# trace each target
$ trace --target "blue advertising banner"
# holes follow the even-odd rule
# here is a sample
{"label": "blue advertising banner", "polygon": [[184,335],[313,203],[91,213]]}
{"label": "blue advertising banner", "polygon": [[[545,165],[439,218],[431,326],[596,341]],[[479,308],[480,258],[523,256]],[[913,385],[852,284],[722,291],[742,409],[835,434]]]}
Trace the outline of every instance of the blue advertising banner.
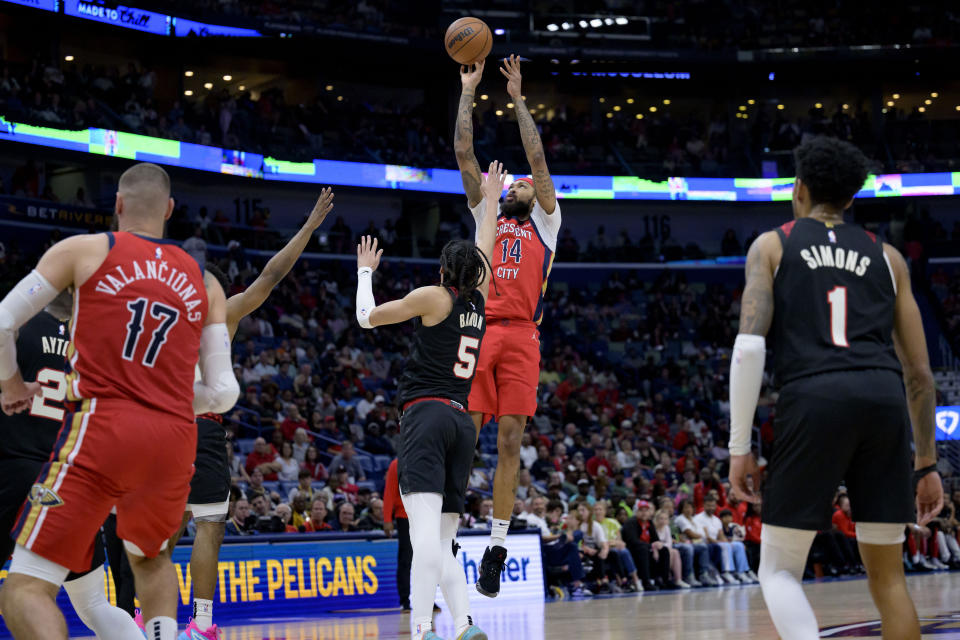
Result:
{"label": "blue advertising banner", "polygon": [[[260,619],[279,619],[317,615],[333,611],[398,608],[399,602],[396,579],[397,540],[384,538],[298,541],[295,535],[280,542],[276,536],[260,542],[253,536],[250,541],[224,545],[221,549],[215,605],[217,620],[224,624]],[[510,601],[543,601],[544,593],[539,533],[510,533],[507,545],[511,554],[503,578],[502,597]],[[190,615],[192,578],[189,570],[190,546],[177,546],[173,556],[179,587],[178,620],[184,624]],[[470,584],[474,583],[489,531],[474,535],[460,535],[458,541],[462,547],[458,559]],[[81,635],[85,629],[73,610],[64,590],[58,594],[58,604],[66,616],[71,631]],[[112,577],[105,573],[105,589],[109,600],[114,604],[116,595]],[[489,602],[470,587],[471,600]],[[0,621],[0,638],[11,637]],[[0,572],[0,581],[7,576],[5,565]]]}
{"label": "blue advertising banner", "polygon": [[185,18],[173,17],[172,21],[173,27],[173,35],[178,37],[195,36],[205,37],[214,36],[243,37],[261,37],[263,34],[254,29],[236,27],[221,25],[217,25],[190,20]]}
{"label": "blue advertising banner", "polygon": [[58,203],[6,196],[0,196],[0,219],[6,219],[18,222],[34,223],[52,227],[71,227],[103,231],[109,229],[113,216],[113,212]]}
{"label": "blue advertising banner", "polygon": [[936,441],[960,440],[960,406],[938,406],[936,409],[935,419],[936,425]]}
{"label": "blue advertising banner", "polygon": [[1,0],[4,2],[52,12],[57,12],[59,7],[59,0]]}
{"label": "blue advertising banner", "polygon": [[170,30],[170,17],[164,14],[149,11],[106,2],[102,0],[87,1],[81,0],[65,0],[64,7],[65,14],[70,16],[88,19],[110,25],[162,35],[168,35]]}

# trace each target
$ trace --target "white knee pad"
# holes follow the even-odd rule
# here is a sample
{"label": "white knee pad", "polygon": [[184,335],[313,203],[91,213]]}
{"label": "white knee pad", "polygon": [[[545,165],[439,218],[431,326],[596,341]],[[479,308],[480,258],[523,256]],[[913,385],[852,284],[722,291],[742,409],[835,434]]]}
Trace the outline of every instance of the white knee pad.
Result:
{"label": "white knee pad", "polygon": [[816,535],[816,531],[797,529],[768,525],[764,525],[761,534],[761,559],[758,573],[758,577],[762,583],[780,571],[787,571],[799,581],[802,577],[808,553]]}
{"label": "white knee pad", "polygon": [[[124,547],[128,553],[140,557],[146,557],[146,555],[137,545],[130,541],[124,540],[123,543]],[[165,550],[168,546],[168,540],[164,540],[160,548],[161,552]]]}
{"label": "white knee pad", "polygon": [[905,540],[905,523],[879,523],[859,522],[855,524],[857,541],[867,544],[882,545],[901,545]]}
{"label": "white knee pad", "polygon": [[8,573],[13,574],[15,573],[25,575],[51,583],[58,587],[61,586],[69,573],[69,569],[49,560],[18,544],[14,551]]}

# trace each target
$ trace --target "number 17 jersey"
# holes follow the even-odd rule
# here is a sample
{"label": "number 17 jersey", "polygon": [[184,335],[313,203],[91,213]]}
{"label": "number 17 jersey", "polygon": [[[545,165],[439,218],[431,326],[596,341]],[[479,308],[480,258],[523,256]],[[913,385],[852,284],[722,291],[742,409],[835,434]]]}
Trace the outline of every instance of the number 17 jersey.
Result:
{"label": "number 17 jersey", "polygon": [[783,248],[783,255],[774,280],[774,317],[772,327],[775,377],[778,384],[782,385],[802,377],[837,371],[875,369],[901,370],[892,339],[896,294],[896,287],[892,269],[884,252],[882,241],[859,226],[851,224],[829,225],[811,218],[802,218],[776,229]]}
{"label": "number 17 jersey", "polygon": [[71,342],[68,348],[68,399],[72,401],[95,398],[125,400],[193,422],[193,385],[201,334],[206,318],[208,303],[201,269],[196,261],[171,241],[118,232],[108,234],[110,249],[100,268],[75,292],[74,309],[70,325]]}

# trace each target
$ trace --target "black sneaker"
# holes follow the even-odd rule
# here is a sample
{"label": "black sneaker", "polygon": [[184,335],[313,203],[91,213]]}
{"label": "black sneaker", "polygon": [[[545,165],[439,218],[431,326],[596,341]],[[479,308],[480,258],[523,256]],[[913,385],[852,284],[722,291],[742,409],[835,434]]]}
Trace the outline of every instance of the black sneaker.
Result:
{"label": "black sneaker", "polygon": [[499,596],[501,572],[504,568],[507,555],[507,550],[501,546],[493,546],[486,549],[482,561],[476,586],[477,591],[483,595],[492,598]]}

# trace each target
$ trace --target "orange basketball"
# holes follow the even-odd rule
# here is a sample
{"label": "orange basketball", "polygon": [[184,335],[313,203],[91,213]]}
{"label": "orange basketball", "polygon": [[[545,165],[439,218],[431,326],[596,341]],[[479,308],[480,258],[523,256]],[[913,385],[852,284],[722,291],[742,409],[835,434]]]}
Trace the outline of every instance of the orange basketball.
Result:
{"label": "orange basketball", "polygon": [[492,34],[486,23],[476,17],[465,17],[455,21],[448,27],[445,37],[445,45],[447,52],[456,62],[466,65],[473,64],[483,59],[490,53],[492,46]]}

